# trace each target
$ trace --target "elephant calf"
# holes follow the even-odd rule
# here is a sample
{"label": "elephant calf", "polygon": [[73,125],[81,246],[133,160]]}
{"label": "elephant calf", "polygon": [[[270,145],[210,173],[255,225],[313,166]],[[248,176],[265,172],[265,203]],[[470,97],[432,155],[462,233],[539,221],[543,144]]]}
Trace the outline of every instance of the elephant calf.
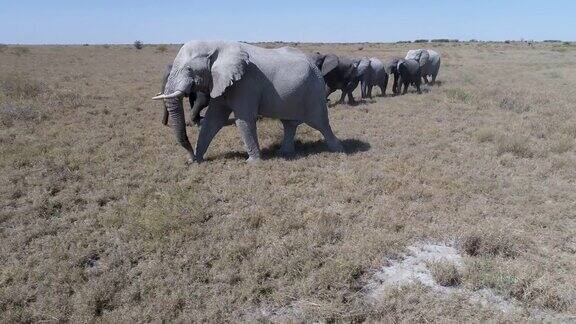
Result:
{"label": "elephant calf", "polygon": [[358,85],[359,82],[358,71],[357,71],[360,60],[347,58],[343,57],[339,57],[333,54],[321,54],[317,52],[316,53],[307,55],[310,61],[317,66],[323,75],[326,86],[326,99],[332,93],[337,90],[341,90],[342,92],[340,99],[337,103],[343,103],[346,96],[348,96],[348,104],[355,104],[356,102],[353,96],[353,92]]}
{"label": "elephant calf", "polygon": [[399,61],[397,65],[397,69],[399,74],[399,92],[404,85],[403,95],[407,93],[408,87],[412,83],[416,88],[418,93],[422,93],[420,88],[421,84],[421,67],[419,63],[415,60],[409,59],[404,59]]}
{"label": "elephant calf", "polygon": [[384,65],[379,59],[375,58],[369,58],[364,57],[360,61],[358,68],[358,75],[360,79],[361,83],[361,94],[362,98],[372,98],[372,88],[375,86],[379,86],[381,90],[382,96],[386,96],[386,90],[389,78]]}
{"label": "elephant calf", "polygon": [[393,76],[392,92],[396,95],[400,94],[399,81],[399,73],[397,68],[398,64],[402,59],[398,57],[394,57],[388,61],[387,62],[385,66],[386,71],[388,74]]}

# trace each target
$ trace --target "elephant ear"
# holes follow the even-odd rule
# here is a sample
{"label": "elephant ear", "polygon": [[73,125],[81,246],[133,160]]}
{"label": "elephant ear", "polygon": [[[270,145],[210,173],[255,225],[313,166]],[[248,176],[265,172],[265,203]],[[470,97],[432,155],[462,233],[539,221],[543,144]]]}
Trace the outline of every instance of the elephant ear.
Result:
{"label": "elephant ear", "polygon": [[339,60],[337,56],[333,54],[327,54],[323,62],[321,71],[323,76],[326,76],[329,72],[333,70],[338,66],[339,62]]}
{"label": "elephant ear", "polygon": [[221,96],[227,88],[237,81],[241,79],[249,62],[249,54],[238,44],[231,44],[216,49],[210,57],[213,62],[211,69],[212,81],[212,88],[210,94],[211,98],[215,98]]}
{"label": "elephant ear", "polygon": [[421,50],[420,56],[419,57],[419,61],[418,59],[421,68],[427,66],[430,58],[429,54],[427,50]]}
{"label": "elephant ear", "polygon": [[358,71],[358,75],[363,75],[367,71],[370,66],[371,62],[370,61],[367,57],[363,57],[359,62],[357,69]]}

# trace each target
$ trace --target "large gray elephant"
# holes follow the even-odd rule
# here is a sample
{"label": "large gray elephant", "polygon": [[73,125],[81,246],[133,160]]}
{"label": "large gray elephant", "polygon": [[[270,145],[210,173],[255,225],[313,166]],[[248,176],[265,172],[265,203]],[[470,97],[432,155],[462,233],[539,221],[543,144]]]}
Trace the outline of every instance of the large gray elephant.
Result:
{"label": "large gray elephant", "polygon": [[[186,124],[190,126],[194,125],[199,126],[202,118],[200,114],[201,110],[208,106],[210,97],[206,94],[202,92],[192,92],[188,95],[190,106],[190,113],[188,117]],[[167,82],[170,73],[172,69],[172,64],[168,64],[164,75],[162,84],[159,95],[163,92]],[[162,121],[163,125],[168,125],[168,111],[166,105],[164,105],[164,109]]]}
{"label": "large gray elephant", "polygon": [[433,50],[425,49],[420,49],[416,50],[409,50],[406,56],[406,59],[413,59],[419,62],[421,69],[422,77],[426,85],[429,83],[428,76],[432,76],[432,80],[431,84],[434,85],[440,68],[441,63],[441,59],[440,54]]}
{"label": "large gray elephant", "polygon": [[[257,135],[256,120],[258,115],[280,119],[284,128],[284,137],[281,150],[284,154],[294,154],[294,138],[297,126],[301,123],[305,123],[321,132],[326,140],[329,150],[341,152],[343,148],[340,142],[333,133],[329,123],[327,106],[324,94],[324,84],[321,73],[308,59],[305,54],[296,49],[281,48],[277,49],[267,49],[240,42],[192,41],[185,44],[176,56],[163,93],[153,98],[165,102],[177,140],[187,150],[190,162],[195,161],[200,162],[213,138],[226,123],[230,114],[234,112],[237,125],[249,156],[248,162],[259,161],[261,154]],[[210,93],[210,103],[199,133],[195,154],[186,133],[182,102],[182,98],[192,92]]]}
{"label": "large gray elephant", "polygon": [[361,59],[353,59],[339,56],[332,54],[322,54],[317,52],[313,54],[308,54],[308,58],[316,65],[323,75],[326,86],[326,99],[332,93],[337,90],[341,90],[342,93],[338,103],[343,103],[346,96],[348,96],[348,104],[355,104],[356,102],[353,96],[353,92],[358,85],[359,81],[357,69]]}
{"label": "large gray elephant", "polygon": [[400,91],[404,85],[403,95],[407,93],[408,87],[411,84],[415,86],[418,93],[421,93],[420,84],[421,86],[421,67],[418,61],[411,59],[403,59],[398,62],[397,68],[399,75],[399,83]]}
{"label": "large gray elephant", "polygon": [[388,82],[388,75],[386,71],[383,62],[376,58],[371,58],[363,57],[360,61],[358,68],[358,74],[361,84],[361,92],[362,98],[372,98],[372,88],[375,86],[379,86],[381,90],[382,96],[386,96],[386,90]]}

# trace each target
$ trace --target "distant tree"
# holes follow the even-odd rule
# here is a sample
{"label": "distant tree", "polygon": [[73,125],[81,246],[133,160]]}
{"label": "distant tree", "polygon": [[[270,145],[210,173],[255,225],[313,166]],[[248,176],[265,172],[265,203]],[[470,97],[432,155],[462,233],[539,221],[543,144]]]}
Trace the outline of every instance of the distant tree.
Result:
{"label": "distant tree", "polygon": [[396,43],[398,44],[411,43],[413,42],[409,41],[397,41]]}
{"label": "distant tree", "polygon": [[431,42],[436,43],[450,42],[450,40],[448,39],[432,39]]}
{"label": "distant tree", "polygon": [[413,42],[415,43],[427,43],[430,41],[427,39],[418,39]]}
{"label": "distant tree", "polygon": [[144,46],[143,42],[139,40],[136,40],[133,45],[135,48],[139,50],[143,48]]}

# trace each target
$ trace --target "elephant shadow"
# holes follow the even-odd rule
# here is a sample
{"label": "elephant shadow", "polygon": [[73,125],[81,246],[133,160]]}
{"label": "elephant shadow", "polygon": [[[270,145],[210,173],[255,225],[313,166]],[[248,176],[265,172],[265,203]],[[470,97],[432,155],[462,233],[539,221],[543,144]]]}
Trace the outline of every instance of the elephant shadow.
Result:
{"label": "elephant shadow", "polygon": [[[320,140],[309,142],[303,142],[299,140],[295,140],[295,147],[296,153],[291,156],[285,156],[280,153],[280,144],[274,144],[266,148],[262,148],[261,152],[263,160],[286,159],[284,160],[297,160],[312,155],[319,154],[325,152],[330,152],[326,143],[324,140]],[[344,148],[344,154],[348,155],[352,155],[370,150],[371,146],[369,143],[356,139],[345,139],[340,141]],[[247,159],[248,157],[247,152],[237,151],[212,156],[206,160],[216,160],[221,158],[228,159]]]}

